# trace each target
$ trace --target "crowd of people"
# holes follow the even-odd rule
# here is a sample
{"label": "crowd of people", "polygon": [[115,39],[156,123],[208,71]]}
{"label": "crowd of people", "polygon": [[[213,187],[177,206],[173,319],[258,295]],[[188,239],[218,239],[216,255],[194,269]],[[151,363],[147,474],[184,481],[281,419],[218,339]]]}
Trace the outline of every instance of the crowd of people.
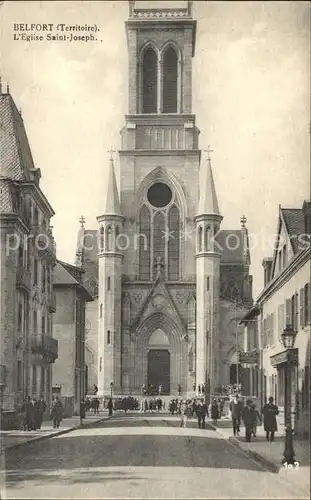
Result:
{"label": "crowd of people", "polygon": [[[28,396],[23,403],[21,409],[22,419],[21,426],[22,430],[27,431],[33,431],[41,429],[42,424],[43,420],[43,416],[47,408],[47,405],[43,397],[42,397],[37,400],[33,397]],[[54,397],[50,410],[50,417],[53,422],[53,428],[59,428],[60,423],[62,419],[63,413],[63,407],[61,402],[57,395]]]}
{"label": "crowd of people", "polygon": [[271,442],[274,442],[275,433],[277,430],[277,422],[276,417],[279,412],[278,408],[274,403],[274,398],[270,397],[267,403],[262,408],[261,412],[257,409],[256,405],[251,399],[247,399],[245,407],[240,399],[238,393],[230,403],[230,407],[233,431],[234,436],[240,436],[240,424],[242,419],[245,427],[245,441],[250,442],[252,436],[256,438],[257,428],[258,424],[264,423],[264,429],[266,433],[266,439]]}

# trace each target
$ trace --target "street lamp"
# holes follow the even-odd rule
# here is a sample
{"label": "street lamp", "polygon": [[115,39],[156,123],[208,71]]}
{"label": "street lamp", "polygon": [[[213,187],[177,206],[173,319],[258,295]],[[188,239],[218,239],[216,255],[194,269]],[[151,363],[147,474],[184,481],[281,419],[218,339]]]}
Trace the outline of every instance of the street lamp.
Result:
{"label": "street lamp", "polygon": [[114,384],[112,380],[110,383],[110,396],[112,400],[113,388]]}
{"label": "street lamp", "polygon": [[293,360],[292,361],[291,350],[294,348],[295,340],[297,332],[289,325],[287,325],[282,334],[281,337],[283,345],[287,352],[285,370],[285,440],[285,447],[283,455],[284,457],[282,461],[283,464],[287,464],[293,465],[296,463],[293,445],[293,434],[291,414],[291,367]]}

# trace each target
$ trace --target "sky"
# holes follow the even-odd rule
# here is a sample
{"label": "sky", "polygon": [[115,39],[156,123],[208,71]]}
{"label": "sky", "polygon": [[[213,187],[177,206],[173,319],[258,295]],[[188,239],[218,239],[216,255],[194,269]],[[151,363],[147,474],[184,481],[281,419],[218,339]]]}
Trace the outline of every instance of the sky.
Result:
{"label": "sky", "polygon": [[[205,149],[211,144],[213,172],[224,229],[240,228],[240,216],[245,214],[252,244],[251,253],[254,299],[263,287],[262,258],[271,255],[277,224],[279,206],[301,208],[304,199],[310,199],[310,6],[309,2],[255,1],[200,1],[193,4],[193,14],[198,23],[195,56],[193,60],[193,110],[200,131],[200,148]],[[128,17],[128,3],[120,1],[20,1],[0,2],[1,34],[1,73],[4,86],[8,82],[17,107],[21,109],[35,164],[42,172],[41,187],[56,213],[52,220],[59,259],[74,263],[79,217],[84,214],[87,229],[97,228],[96,216],[101,213],[110,148],[120,149],[120,133],[127,110],[127,49],[124,23]],[[101,29],[95,42],[17,41],[13,39],[13,23],[42,23],[97,24]]]}

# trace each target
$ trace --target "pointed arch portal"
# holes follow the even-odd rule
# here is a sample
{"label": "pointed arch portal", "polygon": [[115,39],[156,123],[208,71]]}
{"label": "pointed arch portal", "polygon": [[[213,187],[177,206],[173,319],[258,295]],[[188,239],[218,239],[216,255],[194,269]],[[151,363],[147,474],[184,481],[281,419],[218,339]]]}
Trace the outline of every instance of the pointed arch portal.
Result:
{"label": "pointed arch portal", "polygon": [[134,389],[139,390],[143,384],[156,386],[163,385],[163,390],[166,394],[176,392],[179,384],[185,389],[187,385],[188,365],[188,354],[187,345],[183,338],[182,325],[178,325],[169,315],[158,311],[145,319],[136,332],[135,347],[135,373],[133,374],[134,380],[130,383]]}

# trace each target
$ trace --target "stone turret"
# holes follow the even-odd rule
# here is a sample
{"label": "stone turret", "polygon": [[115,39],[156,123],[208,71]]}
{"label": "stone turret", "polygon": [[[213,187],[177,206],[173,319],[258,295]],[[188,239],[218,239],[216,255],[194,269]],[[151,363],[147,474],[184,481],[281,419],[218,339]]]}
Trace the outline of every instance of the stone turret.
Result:
{"label": "stone turret", "polygon": [[215,384],[217,366],[216,355],[216,347],[218,339],[219,286],[220,272],[220,253],[214,238],[219,229],[222,218],[220,214],[216,192],[213,177],[210,158],[200,168],[200,193],[197,214],[195,218],[197,239],[196,244],[196,386],[209,383],[212,391]]}
{"label": "stone turret", "polygon": [[98,242],[99,283],[98,288],[99,325],[98,340],[98,387],[100,395],[109,394],[112,382],[115,391],[120,393],[122,380],[121,371],[121,287],[123,253],[119,248],[118,241],[124,219],[120,211],[120,204],[113,161],[111,158],[109,166],[108,178],[105,190],[105,197],[103,207],[103,213],[97,217],[99,225]]}

